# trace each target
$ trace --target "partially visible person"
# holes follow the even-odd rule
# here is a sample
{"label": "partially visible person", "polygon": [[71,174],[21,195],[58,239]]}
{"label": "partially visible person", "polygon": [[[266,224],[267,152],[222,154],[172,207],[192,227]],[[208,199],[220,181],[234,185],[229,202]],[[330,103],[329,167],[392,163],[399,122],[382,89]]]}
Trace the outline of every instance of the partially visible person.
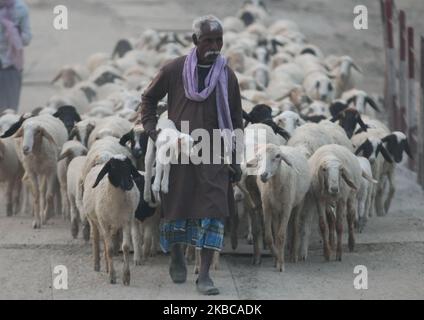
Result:
{"label": "partially visible person", "polygon": [[0,112],[9,108],[17,111],[19,104],[22,80],[22,73],[24,61],[23,58],[23,47],[29,44],[32,37],[30,29],[28,8],[23,0],[0,0]]}

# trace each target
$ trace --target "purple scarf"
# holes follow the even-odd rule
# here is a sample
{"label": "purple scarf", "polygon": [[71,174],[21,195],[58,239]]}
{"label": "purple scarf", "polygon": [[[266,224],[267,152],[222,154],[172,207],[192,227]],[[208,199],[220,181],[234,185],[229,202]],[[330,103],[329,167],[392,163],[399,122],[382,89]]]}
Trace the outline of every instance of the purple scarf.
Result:
{"label": "purple scarf", "polygon": [[219,128],[224,139],[225,145],[227,151],[232,150],[234,146],[233,135],[233,128],[228,100],[228,76],[226,66],[228,61],[221,55],[219,55],[212,66],[205,80],[205,89],[199,93],[198,88],[197,60],[196,48],[193,48],[188,55],[185,61],[183,72],[183,82],[186,98],[193,101],[200,102],[206,100],[216,87],[216,97],[218,121]]}
{"label": "purple scarf", "polygon": [[14,24],[13,19],[13,11],[15,3],[15,0],[5,0],[4,3],[4,7],[0,8],[0,22],[3,26],[6,38],[9,44],[7,55],[10,60],[16,68],[20,71],[23,69],[23,45],[22,40],[18,31]]}

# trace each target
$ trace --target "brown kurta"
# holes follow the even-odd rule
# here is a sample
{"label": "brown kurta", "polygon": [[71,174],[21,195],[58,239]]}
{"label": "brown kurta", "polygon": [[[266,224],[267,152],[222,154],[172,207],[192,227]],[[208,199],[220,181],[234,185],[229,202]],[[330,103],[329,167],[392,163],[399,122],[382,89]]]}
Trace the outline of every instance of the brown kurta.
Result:
{"label": "brown kurta", "polygon": [[[204,164],[196,165],[191,164],[176,164],[171,166],[168,195],[162,194],[162,213],[164,218],[168,220],[192,218],[224,218],[234,212],[234,199],[229,177],[229,171],[227,166],[223,164]],[[193,130],[200,128],[208,130],[212,136],[212,130],[218,128],[216,101],[216,94],[214,90],[204,102],[196,102],[186,98],[182,78],[185,56],[174,60],[163,67],[143,94],[141,108],[141,120],[144,127],[147,131],[154,129],[157,121],[156,113],[157,103],[168,94],[167,100],[168,104],[168,118],[174,121],[179,131],[181,126],[181,121],[189,121],[190,134]],[[233,71],[228,66],[228,95],[232,121],[234,129],[242,127],[242,109],[238,81]]]}

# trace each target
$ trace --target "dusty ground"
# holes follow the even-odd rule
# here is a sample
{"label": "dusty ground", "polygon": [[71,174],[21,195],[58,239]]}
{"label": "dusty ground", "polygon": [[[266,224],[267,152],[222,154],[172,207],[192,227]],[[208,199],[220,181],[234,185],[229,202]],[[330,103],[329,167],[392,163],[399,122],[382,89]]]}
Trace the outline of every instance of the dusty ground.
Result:
{"label": "dusty ground", "polygon": [[[285,273],[281,274],[274,270],[270,256],[265,258],[261,267],[251,267],[249,255],[234,254],[227,249],[221,261],[221,268],[214,272],[214,278],[222,293],[218,298],[227,299],[424,299],[424,199],[422,190],[415,184],[415,175],[404,168],[398,168],[396,182],[398,190],[389,216],[371,220],[366,230],[357,236],[358,244],[354,253],[345,252],[342,262],[324,263],[318,242],[314,245],[308,262],[296,264],[287,264]],[[81,239],[71,240],[68,224],[58,217],[41,230],[32,230],[29,216],[7,218],[2,206],[0,212],[0,299],[199,299],[193,285],[195,276],[190,274],[187,284],[177,286],[172,284],[167,273],[167,257],[160,255],[141,267],[131,267],[132,281],[130,288],[123,287],[120,281],[114,286],[107,284],[103,267],[101,274],[92,271],[91,246],[83,243]],[[83,61],[93,52],[111,52],[114,43],[121,37],[136,35],[146,27],[188,30],[193,18],[201,14],[211,13],[223,17],[236,11],[242,1],[156,0],[75,0],[71,1],[43,0],[27,0],[30,6],[34,40],[26,52],[26,66],[21,108],[27,110],[44,103],[55,90],[47,84],[61,65]],[[326,0],[278,1],[267,1],[274,16],[293,19],[299,24],[307,36],[327,53],[351,55],[366,72],[361,87],[371,92],[381,93],[383,86],[382,76],[384,71],[379,1]],[[398,0],[398,7],[406,10],[409,22],[417,28],[415,32],[424,34],[424,6],[421,0]],[[57,4],[65,4],[69,10],[70,30],[58,31],[52,27],[53,7]],[[366,4],[369,11],[369,30],[355,31],[352,26],[354,4]],[[64,265],[68,268],[69,290],[57,290],[52,288],[55,265]],[[368,290],[355,290],[353,286],[355,265],[365,265],[368,269]],[[245,244],[239,252],[248,253],[252,249]],[[121,267],[120,257],[115,261],[119,276]]]}

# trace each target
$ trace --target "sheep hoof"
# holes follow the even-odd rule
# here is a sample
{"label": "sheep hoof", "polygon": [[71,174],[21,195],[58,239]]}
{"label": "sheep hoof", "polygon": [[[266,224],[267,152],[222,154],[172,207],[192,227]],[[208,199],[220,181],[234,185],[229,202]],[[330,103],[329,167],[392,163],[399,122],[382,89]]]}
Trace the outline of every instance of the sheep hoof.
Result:
{"label": "sheep hoof", "polygon": [[254,257],[252,261],[252,264],[256,266],[262,265],[261,264],[261,257]]}
{"label": "sheep hoof", "polygon": [[32,224],[33,229],[36,229],[40,228],[41,225],[40,224],[38,221],[34,220]]}
{"label": "sheep hoof", "polygon": [[140,259],[136,259],[135,258],[134,263],[136,266],[141,266],[143,263],[144,262]]}
{"label": "sheep hoof", "polygon": [[131,271],[127,270],[125,272],[124,270],[123,279],[123,283],[125,286],[129,286],[130,284],[130,272]]}
{"label": "sheep hoof", "polygon": [[194,274],[199,274],[199,267],[196,266],[194,269]]}
{"label": "sheep hoof", "polygon": [[79,231],[78,221],[74,220],[72,220],[71,225],[71,234],[74,240],[75,239],[76,239],[78,235]]}
{"label": "sheep hoof", "polygon": [[95,263],[94,267],[94,271],[99,272],[100,272],[100,263]]}
{"label": "sheep hoof", "polygon": [[116,277],[114,273],[115,272],[111,273],[110,272],[109,281],[110,279],[110,284],[116,284]]}

